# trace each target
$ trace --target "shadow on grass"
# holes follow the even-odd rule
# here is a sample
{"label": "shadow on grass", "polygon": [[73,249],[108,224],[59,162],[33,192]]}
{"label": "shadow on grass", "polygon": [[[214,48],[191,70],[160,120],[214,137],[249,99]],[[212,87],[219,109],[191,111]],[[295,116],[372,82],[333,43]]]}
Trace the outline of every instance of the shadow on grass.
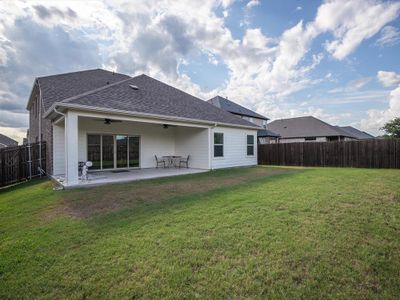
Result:
{"label": "shadow on grass", "polygon": [[31,180],[17,183],[9,186],[1,187],[0,190],[0,194],[5,194],[11,192],[17,192],[25,189],[31,187],[45,183],[46,181],[49,182],[49,187],[51,184],[51,182],[45,177],[41,178],[34,178]]}
{"label": "shadow on grass", "polygon": [[[291,170],[291,171],[271,176],[259,177],[250,181],[240,183],[233,186],[226,186],[202,192],[193,193],[177,196],[158,202],[143,203],[142,205],[134,207],[128,207],[121,210],[93,216],[83,220],[89,227],[99,233],[108,233],[119,229],[132,223],[136,223],[136,230],[147,224],[152,223],[157,219],[159,215],[164,213],[173,214],[182,210],[194,209],[197,204],[206,205],[209,203],[213,205],[222,203],[230,200],[225,198],[222,201],[220,197],[228,193],[234,195],[241,192],[245,189],[257,188],[260,184],[279,184],[280,181],[285,180],[296,175],[311,170]],[[162,180],[164,183],[166,180]]]}

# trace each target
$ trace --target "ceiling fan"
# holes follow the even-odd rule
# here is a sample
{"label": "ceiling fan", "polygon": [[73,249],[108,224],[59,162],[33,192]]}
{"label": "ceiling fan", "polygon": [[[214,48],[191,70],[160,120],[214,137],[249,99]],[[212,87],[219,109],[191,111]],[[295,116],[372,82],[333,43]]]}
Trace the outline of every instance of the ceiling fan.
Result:
{"label": "ceiling fan", "polygon": [[162,125],[164,129],[168,129],[170,127],[176,127],[176,125],[164,124]]}
{"label": "ceiling fan", "polygon": [[115,120],[107,118],[106,118],[102,120],[97,120],[95,121],[100,121],[104,122],[105,125],[110,125],[111,123],[122,122],[122,120]]}

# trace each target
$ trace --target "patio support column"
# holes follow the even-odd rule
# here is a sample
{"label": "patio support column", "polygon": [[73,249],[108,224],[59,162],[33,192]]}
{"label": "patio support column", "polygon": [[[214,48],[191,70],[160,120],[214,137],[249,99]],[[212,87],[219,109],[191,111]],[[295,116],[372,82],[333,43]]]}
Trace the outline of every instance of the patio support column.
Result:
{"label": "patio support column", "polygon": [[67,185],[71,185],[78,184],[78,123],[78,115],[74,112],[69,111],[65,117],[65,157],[66,161],[65,165]]}

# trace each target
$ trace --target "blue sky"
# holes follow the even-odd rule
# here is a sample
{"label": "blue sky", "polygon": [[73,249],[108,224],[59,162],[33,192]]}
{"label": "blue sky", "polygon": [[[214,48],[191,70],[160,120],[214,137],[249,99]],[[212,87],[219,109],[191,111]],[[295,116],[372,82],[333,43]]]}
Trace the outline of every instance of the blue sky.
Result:
{"label": "blue sky", "polygon": [[3,1],[0,10],[0,132],[21,140],[28,126],[28,117],[25,107],[35,77],[92,68],[103,68],[133,75],[146,73],[206,100],[219,94],[257,111],[272,119],[308,115],[313,115],[335,125],[351,125],[374,134],[380,134],[379,128],[387,121],[400,115],[400,2],[379,0],[283,1],[262,0],[144,1]]}

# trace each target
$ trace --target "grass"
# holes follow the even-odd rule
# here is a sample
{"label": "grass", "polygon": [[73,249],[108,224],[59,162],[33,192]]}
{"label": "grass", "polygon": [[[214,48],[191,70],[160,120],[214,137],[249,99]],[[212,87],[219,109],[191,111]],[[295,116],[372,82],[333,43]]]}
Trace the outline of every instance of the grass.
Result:
{"label": "grass", "polygon": [[295,169],[257,167],[242,169],[224,170],[207,173],[86,189],[55,192],[48,181],[35,181],[0,191],[0,298],[207,298],[320,298],[363,299],[374,298],[399,299],[400,292],[400,170],[339,169],[331,168]]}

